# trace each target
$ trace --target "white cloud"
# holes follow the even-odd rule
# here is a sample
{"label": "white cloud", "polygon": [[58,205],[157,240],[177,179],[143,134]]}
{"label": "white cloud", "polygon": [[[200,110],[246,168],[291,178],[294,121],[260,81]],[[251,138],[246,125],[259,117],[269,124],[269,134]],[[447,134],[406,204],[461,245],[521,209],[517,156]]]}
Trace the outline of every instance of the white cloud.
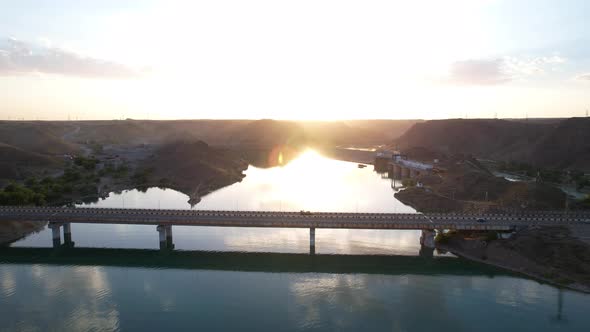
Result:
{"label": "white cloud", "polygon": [[565,62],[565,59],[558,56],[540,57],[507,57],[492,59],[474,59],[458,61],[451,64],[448,77],[445,81],[448,83],[460,85],[494,85],[501,84],[525,78],[529,76],[555,70],[557,65]]}
{"label": "white cloud", "polygon": [[551,56],[547,57],[524,58],[512,57],[507,57],[503,58],[503,62],[506,69],[509,72],[514,76],[526,76],[545,72],[548,70],[555,70],[557,64],[560,64],[565,62],[564,58],[557,56]]}
{"label": "white cloud", "polygon": [[454,84],[465,85],[491,85],[504,83],[510,80],[509,76],[503,69],[503,63],[501,59],[496,59],[492,60],[467,60],[454,62],[451,66],[449,81]]}
{"label": "white cloud", "polygon": [[54,74],[92,78],[109,78],[113,79],[134,78],[141,76],[141,72],[127,66],[113,62],[98,59],[84,56],[70,51],[50,46],[49,41],[44,42],[42,46],[37,46],[13,38],[9,38],[2,42],[0,40],[0,76],[7,75],[23,75],[35,73]]}
{"label": "white cloud", "polygon": [[586,74],[581,74],[577,76],[576,77],[577,81],[578,80],[590,81],[590,73],[584,73]]}

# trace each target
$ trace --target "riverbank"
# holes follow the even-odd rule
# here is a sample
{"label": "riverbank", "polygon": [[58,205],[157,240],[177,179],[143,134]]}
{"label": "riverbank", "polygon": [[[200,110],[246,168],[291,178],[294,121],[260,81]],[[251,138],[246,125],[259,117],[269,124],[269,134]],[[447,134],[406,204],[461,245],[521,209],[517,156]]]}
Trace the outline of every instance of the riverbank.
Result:
{"label": "riverbank", "polygon": [[[590,292],[590,226],[580,226],[575,230],[565,227],[531,227],[520,230],[508,238],[496,239],[496,233],[480,233],[469,231],[453,231],[437,238],[437,247],[468,259],[524,274],[535,279],[584,292]],[[481,213],[496,213],[504,211],[555,210],[563,209],[565,194],[555,187],[542,182],[513,182],[496,177],[475,161],[468,159],[449,162],[446,171],[438,174],[420,176],[415,180],[422,183],[422,187],[409,187],[394,194],[397,199],[423,213],[441,212],[446,213],[462,212]],[[581,204],[570,204],[571,209],[582,209]]]}
{"label": "riverbank", "polygon": [[567,227],[530,227],[517,232],[507,239],[491,239],[480,234],[468,232],[453,232],[437,238],[436,248],[443,249],[470,260],[498,267],[526,275],[535,279],[567,288],[583,292],[590,293],[590,241],[586,242],[583,238],[590,239],[590,230],[583,228],[572,229]]}

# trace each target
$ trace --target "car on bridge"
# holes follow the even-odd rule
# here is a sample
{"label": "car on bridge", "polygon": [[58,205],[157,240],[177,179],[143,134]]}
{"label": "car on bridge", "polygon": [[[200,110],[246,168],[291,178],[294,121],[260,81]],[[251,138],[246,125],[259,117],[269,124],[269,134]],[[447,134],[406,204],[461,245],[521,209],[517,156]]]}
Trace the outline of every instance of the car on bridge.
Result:
{"label": "car on bridge", "polygon": [[303,210],[301,210],[300,213],[302,215],[312,215],[312,212]]}
{"label": "car on bridge", "polygon": [[482,218],[478,218],[476,221],[479,223],[483,223],[487,222],[487,220]]}

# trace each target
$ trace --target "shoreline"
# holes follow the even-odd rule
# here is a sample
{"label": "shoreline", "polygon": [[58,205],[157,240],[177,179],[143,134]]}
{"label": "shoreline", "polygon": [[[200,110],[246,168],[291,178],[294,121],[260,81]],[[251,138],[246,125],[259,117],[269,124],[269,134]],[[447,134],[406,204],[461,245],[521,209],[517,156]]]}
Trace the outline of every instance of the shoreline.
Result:
{"label": "shoreline", "polygon": [[539,275],[534,273],[528,272],[522,268],[520,269],[498,262],[493,262],[489,260],[481,259],[469,254],[466,252],[456,248],[444,245],[437,244],[436,247],[438,249],[442,249],[464,259],[491,266],[499,268],[534,279],[540,282],[567,289],[584,293],[590,294],[590,287],[582,285],[577,284],[573,285],[571,284],[563,284],[556,281]]}
{"label": "shoreline", "polygon": [[465,259],[500,268],[529,277],[548,284],[585,293],[590,293],[590,261],[588,257],[590,253],[590,246],[571,233],[572,229],[565,227],[531,227],[522,230],[507,239],[484,240],[483,234],[461,232],[452,234],[442,238],[435,244],[436,248],[445,250]]}

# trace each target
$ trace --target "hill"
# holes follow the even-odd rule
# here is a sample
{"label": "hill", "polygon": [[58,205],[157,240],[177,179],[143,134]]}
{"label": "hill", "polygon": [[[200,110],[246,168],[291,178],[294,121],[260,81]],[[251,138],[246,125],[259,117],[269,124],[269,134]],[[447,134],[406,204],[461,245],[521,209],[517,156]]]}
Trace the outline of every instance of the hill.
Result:
{"label": "hill", "polygon": [[190,196],[193,202],[198,202],[200,196],[218,188],[240,181],[243,177],[242,171],[246,169],[248,164],[231,151],[218,148],[213,148],[201,141],[181,142],[167,143],[156,150],[153,156],[142,162],[136,177],[146,177],[139,182],[150,184],[157,183],[181,191]]}
{"label": "hill", "polygon": [[20,149],[25,151],[48,155],[59,155],[75,153],[79,150],[77,146],[64,140],[63,137],[71,129],[71,125],[67,125],[57,124],[53,122],[39,122],[41,121],[25,122],[0,121],[0,142]]}
{"label": "hill", "polygon": [[279,145],[291,145],[298,146],[306,143],[306,137],[303,128],[297,123],[289,121],[280,121],[265,119],[264,120],[252,121],[238,128],[229,136],[228,144],[239,145],[265,147],[273,147]]}
{"label": "hill", "polygon": [[16,147],[2,143],[0,143],[0,184],[4,184],[15,179],[23,179],[31,175],[32,173],[44,170],[54,170],[61,166],[61,159],[33,152],[25,151]]}
{"label": "hill", "polygon": [[570,118],[562,121],[552,130],[546,135],[541,138],[534,148],[530,159],[532,163],[545,165],[554,168],[572,168],[586,170],[590,170],[590,118]]}
{"label": "hill", "polygon": [[442,153],[452,155],[464,154],[487,159],[524,162],[543,167],[556,168],[571,168],[590,169],[590,119],[582,118],[573,118],[556,121],[519,121],[488,119],[464,119],[434,120],[416,124],[391,144],[392,148],[398,148],[402,150],[430,149],[436,153]]}

